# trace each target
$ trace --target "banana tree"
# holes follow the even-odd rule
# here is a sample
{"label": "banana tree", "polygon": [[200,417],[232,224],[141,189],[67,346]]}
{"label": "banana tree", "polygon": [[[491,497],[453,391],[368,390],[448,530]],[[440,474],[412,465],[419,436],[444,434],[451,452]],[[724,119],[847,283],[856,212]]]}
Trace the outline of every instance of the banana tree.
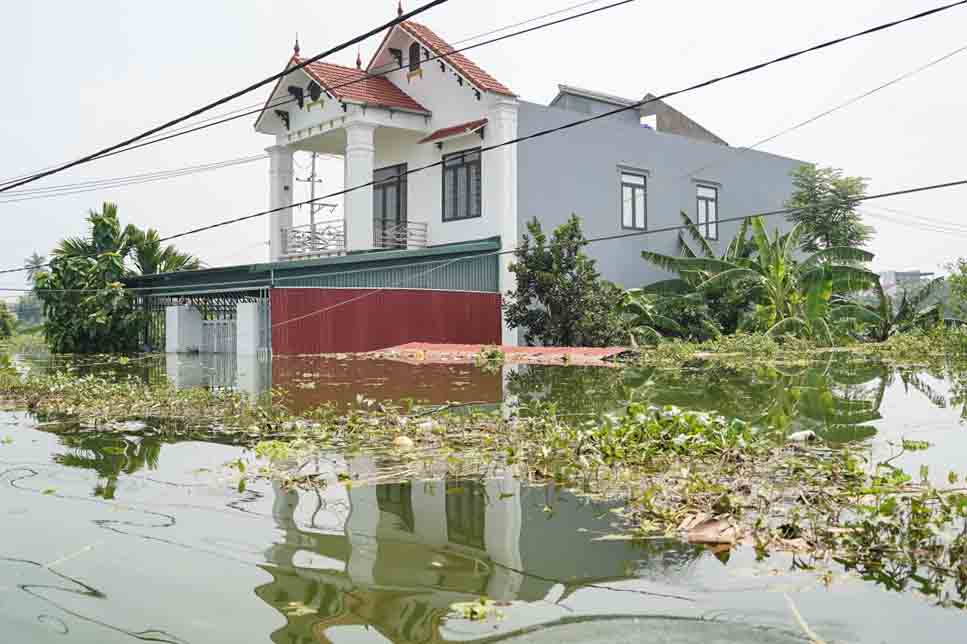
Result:
{"label": "banana tree", "polygon": [[684,335],[684,330],[678,322],[661,314],[656,307],[655,296],[643,293],[641,289],[630,289],[624,293],[621,305],[621,315],[627,325],[631,346],[636,347],[640,343],[655,344],[661,340],[663,336],[662,331],[669,332],[679,335]]}
{"label": "banana tree", "polygon": [[653,287],[651,292],[696,292],[708,298],[728,293],[753,305],[752,314],[745,317],[742,328],[761,330],[774,335],[797,334],[832,343],[832,336],[827,321],[831,298],[834,293],[846,293],[870,288],[878,279],[875,274],[854,264],[872,260],[872,254],[852,247],[834,247],[822,250],[800,260],[795,256],[800,244],[801,228],[798,224],[785,236],[776,230],[770,238],[760,217],[749,219],[750,238],[737,237],[722,258],[706,257],[675,257],[644,251],[643,258],[677,275],[676,280],[668,280]]}
{"label": "banana tree", "polygon": [[874,307],[852,302],[848,302],[834,307],[831,311],[831,318],[839,320],[851,320],[868,325],[870,337],[876,341],[882,342],[895,334],[909,331],[916,328],[923,329],[939,322],[942,318],[941,304],[924,305],[945,283],[944,277],[938,277],[928,283],[911,297],[904,290],[898,305],[885,293],[878,278],[871,286],[878,301]]}

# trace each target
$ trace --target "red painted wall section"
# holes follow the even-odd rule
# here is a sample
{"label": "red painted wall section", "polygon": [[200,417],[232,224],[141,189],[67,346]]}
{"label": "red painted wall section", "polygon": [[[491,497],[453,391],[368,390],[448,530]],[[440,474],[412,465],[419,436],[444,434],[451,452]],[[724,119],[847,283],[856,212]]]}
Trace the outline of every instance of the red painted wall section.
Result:
{"label": "red painted wall section", "polygon": [[375,350],[415,341],[440,343],[501,344],[500,294],[494,293],[394,289],[375,292],[371,289],[284,288],[271,290],[272,351],[278,355],[359,352]]}

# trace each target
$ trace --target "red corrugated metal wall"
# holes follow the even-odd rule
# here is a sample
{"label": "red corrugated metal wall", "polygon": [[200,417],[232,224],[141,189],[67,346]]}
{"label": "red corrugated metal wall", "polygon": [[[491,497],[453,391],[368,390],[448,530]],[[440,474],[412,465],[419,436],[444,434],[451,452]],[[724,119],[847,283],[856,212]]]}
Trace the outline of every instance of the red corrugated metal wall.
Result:
{"label": "red corrugated metal wall", "polygon": [[271,290],[272,351],[277,354],[309,354],[370,351],[414,341],[445,343],[501,344],[500,294],[494,293],[394,289],[375,292],[364,289],[285,288]]}

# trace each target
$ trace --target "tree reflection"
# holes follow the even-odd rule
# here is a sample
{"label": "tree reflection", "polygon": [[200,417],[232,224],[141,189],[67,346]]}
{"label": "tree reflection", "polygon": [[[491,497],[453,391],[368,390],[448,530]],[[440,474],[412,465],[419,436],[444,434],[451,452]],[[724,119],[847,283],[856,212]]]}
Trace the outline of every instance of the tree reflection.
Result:
{"label": "tree reflection", "polygon": [[158,437],[142,436],[133,437],[104,434],[69,434],[59,436],[60,443],[67,448],[67,452],[53,455],[54,462],[62,465],[95,471],[100,479],[94,489],[94,495],[106,499],[115,499],[118,480],[121,475],[131,475],[143,469],[156,470],[163,442]]}
{"label": "tree reflection", "polygon": [[741,366],[715,361],[694,361],[686,368],[664,369],[645,367],[620,370],[595,367],[557,367],[525,366],[508,377],[507,390],[519,400],[522,413],[530,413],[539,402],[544,410],[549,405],[560,414],[592,415],[616,411],[632,400],[659,405],[673,405],[688,409],[711,411],[751,422],[759,426],[786,433],[810,429],[830,443],[866,438],[876,433],[871,423],[882,418],[879,410],[887,387],[892,381],[892,374],[885,364],[841,356],[803,366],[783,366],[765,365]]}

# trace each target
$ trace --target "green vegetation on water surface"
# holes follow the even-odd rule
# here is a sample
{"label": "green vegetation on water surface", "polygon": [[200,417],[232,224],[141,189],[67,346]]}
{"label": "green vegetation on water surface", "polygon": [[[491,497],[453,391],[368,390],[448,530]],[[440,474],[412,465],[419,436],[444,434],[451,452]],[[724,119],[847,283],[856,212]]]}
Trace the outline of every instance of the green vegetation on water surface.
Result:
{"label": "green vegetation on water surface", "polygon": [[[326,405],[297,415],[287,410],[284,393],[275,390],[255,401],[236,393],[146,384],[140,380],[66,374],[22,375],[7,367],[0,378],[0,398],[28,407],[79,448],[84,446],[85,427],[129,436],[131,418],[153,418],[151,434],[163,439],[183,435],[252,446],[252,456],[234,463],[241,491],[249,477],[268,477],[287,487],[316,487],[328,481],[310,466],[321,451],[367,452],[391,455],[395,467],[380,475],[400,481],[419,476],[482,476],[509,469],[522,479],[564,485],[588,495],[623,499],[626,524],[640,536],[672,536],[721,549],[745,543],[759,552],[792,551],[811,567],[836,561],[891,588],[913,587],[945,604],[963,607],[967,588],[967,500],[960,475],[951,472],[940,487],[923,471],[917,480],[890,464],[900,453],[930,448],[922,441],[904,440],[888,460],[873,459],[864,444],[840,436],[836,427],[858,428],[876,419],[888,368],[840,354],[800,372],[766,364],[732,375],[729,363],[707,364],[695,372],[704,387],[719,387],[717,411],[704,408],[698,381],[686,382],[688,370],[668,370],[639,365],[600,370],[624,383],[621,398],[594,413],[575,413],[538,395],[522,401],[518,413],[507,415],[448,407],[430,408],[361,400],[348,412]],[[108,478],[97,494],[110,499],[118,465],[106,461],[89,464]],[[898,376],[933,402],[938,397],[926,383],[899,369]],[[756,416],[743,418],[742,406],[758,409]],[[589,371],[560,366],[561,373],[583,374]],[[867,392],[860,399],[849,393],[851,387]],[[151,445],[144,445],[143,458],[152,459]],[[511,378],[509,386],[534,391]]]}

